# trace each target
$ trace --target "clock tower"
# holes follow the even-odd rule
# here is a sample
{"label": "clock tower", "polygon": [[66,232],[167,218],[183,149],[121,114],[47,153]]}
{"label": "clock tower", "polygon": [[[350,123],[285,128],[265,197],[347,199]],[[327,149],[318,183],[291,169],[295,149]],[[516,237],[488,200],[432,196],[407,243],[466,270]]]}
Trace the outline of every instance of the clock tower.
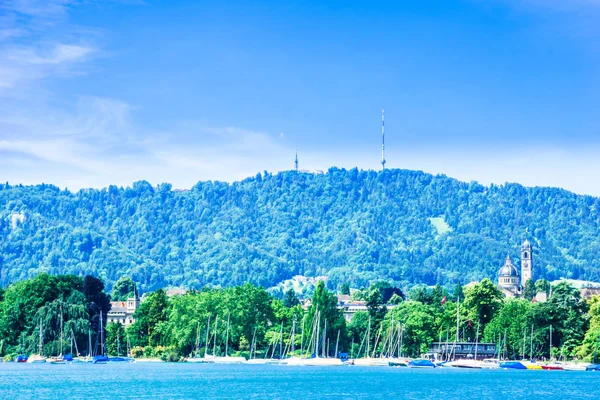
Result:
{"label": "clock tower", "polygon": [[526,282],[530,279],[532,279],[532,247],[530,242],[526,239],[523,243],[521,249],[521,286],[524,287]]}

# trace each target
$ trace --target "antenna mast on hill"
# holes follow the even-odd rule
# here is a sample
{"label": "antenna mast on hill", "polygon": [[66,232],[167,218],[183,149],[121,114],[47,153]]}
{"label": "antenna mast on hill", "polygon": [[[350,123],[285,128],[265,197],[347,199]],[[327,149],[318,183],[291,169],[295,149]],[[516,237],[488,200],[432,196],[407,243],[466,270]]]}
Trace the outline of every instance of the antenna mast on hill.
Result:
{"label": "antenna mast on hill", "polygon": [[385,136],[384,113],[384,107],[382,107],[382,160],[381,158],[382,169],[385,169],[386,160],[385,159]]}
{"label": "antenna mast on hill", "polygon": [[299,167],[298,158],[298,150],[296,146],[296,150],[295,165],[295,169],[297,173],[298,171],[298,165]]}

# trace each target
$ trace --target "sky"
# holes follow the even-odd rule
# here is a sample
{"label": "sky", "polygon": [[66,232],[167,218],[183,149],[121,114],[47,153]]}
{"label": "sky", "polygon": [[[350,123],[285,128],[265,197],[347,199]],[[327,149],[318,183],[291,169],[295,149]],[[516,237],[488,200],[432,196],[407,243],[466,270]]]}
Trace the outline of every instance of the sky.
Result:
{"label": "sky", "polygon": [[381,108],[385,106],[387,167],[442,173],[461,180],[494,183],[516,182],[529,186],[557,186],[583,194],[600,195],[600,23],[600,0],[551,0],[273,1],[0,0],[0,181],[28,184],[49,183],[73,190],[90,187],[127,186],[138,180],[172,183],[174,188],[188,189],[200,180],[239,180],[263,171],[276,172],[293,168],[296,147],[301,170],[326,170],[330,167],[381,169]]}

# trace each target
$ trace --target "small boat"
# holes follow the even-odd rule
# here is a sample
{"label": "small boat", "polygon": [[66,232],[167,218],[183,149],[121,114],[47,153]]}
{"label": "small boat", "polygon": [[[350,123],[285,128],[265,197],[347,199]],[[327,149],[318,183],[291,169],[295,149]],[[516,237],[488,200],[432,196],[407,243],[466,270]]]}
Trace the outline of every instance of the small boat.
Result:
{"label": "small boat", "polygon": [[365,358],[361,358],[355,359],[353,361],[353,365],[358,366],[389,366],[389,362],[388,359],[384,358],[368,357],[363,357]]}
{"label": "small boat", "polygon": [[524,360],[520,362],[529,370],[543,370],[542,365],[534,361],[528,361]]}
{"label": "small boat", "polygon": [[457,360],[450,363],[449,364],[453,367],[457,368],[476,369],[481,369],[482,367],[480,362],[476,360],[468,359],[464,359],[460,360]]}
{"label": "small boat", "polygon": [[544,370],[549,370],[553,371],[554,370],[564,370],[563,365],[561,364],[552,363],[550,364],[541,365],[541,368]]}
{"label": "small boat", "polygon": [[410,360],[408,359],[390,359],[392,360],[388,360],[388,365],[394,367],[407,367],[409,363]]}
{"label": "small boat", "polygon": [[511,369],[526,370],[527,368],[525,365],[518,361],[504,361],[499,363],[499,367],[502,368],[507,369]]}
{"label": "small boat", "polygon": [[124,362],[129,363],[133,363],[134,361],[134,359],[129,357],[124,357],[118,356],[116,357],[108,357],[108,358],[107,362],[112,363],[120,363]]}
{"label": "small boat", "polygon": [[46,362],[46,358],[38,354],[35,354],[28,357],[27,363],[44,363]]}
{"label": "small boat", "polygon": [[303,359],[301,365],[306,366],[342,366],[345,364],[338,358],[315,357],[311,358],[309,358]]}
{"label": "small boat", "polygon": [[568,371],[586,371],[586,367],[590,365],[591,364],[585,363],[564,363],[563,365],[562,363],[563,370]]}
{"label": "small boat", "polygon": [[436,366],[433,362],[427,359],[413,359],[415,360],[411,360],[408,364],[408,367],[413,368],[435,368]]}
{"label": "small boat", "polygon": [[600,364],[591,364],[586,367],[586,371],[596,372],[600,372]]}
{"label": "small boat", "polygon": [[19,355],[15,357],[14,362],[21,363],[26,363],[28,360],[28,356],[26,355]]}

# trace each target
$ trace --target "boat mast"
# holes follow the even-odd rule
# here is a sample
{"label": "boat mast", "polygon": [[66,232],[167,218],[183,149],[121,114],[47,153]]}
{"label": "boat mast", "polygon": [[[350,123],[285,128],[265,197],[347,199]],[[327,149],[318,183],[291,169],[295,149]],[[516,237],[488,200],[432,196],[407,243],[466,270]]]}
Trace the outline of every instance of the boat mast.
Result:
{"label": "boat mast", "polygon": [[209,315],[208,317],[206,330],[205,339],[205,347],[204,345],[205,350],[204,357],[206,358],[208,348],[209,344],[209,336],[210,318],[211,316]]}
{"label": "boat mast", "polygon": [[338,349],[340,334],[340,330],[338,330],[337,338],[336,340],[335,357],[336,359],[338,356]]}
{"label": "boat mast", "polygon": [[43,355],[43,340],[42,327],[41,318],[40,320],[40,324],[39,341],[39,354],[42,355]]}
{"label": "boat mast", "polygon": [[199,345],[200,329],[200,324],[198,320],[197,327],[197,331],[196,344],[195,348],[194,357],[197,358],[198,356]]}
{"label": "boat mast", "polygon": [[101,354],[99,355],[103,355],[105,354],[104,347],[104,334],[103,323],[103,319],[102,310],[100,313],[100,328],[99,326],[100,332],[100,339],[101,341],[100,346]]}
{"label": "boat mast", "polygon": [[291,340],[291,350],[292,356],[294,356],[295,350],[295,333],[296,319],[294,318],[293,322]]}
{"label": "boat mast", "polygon": [[533,334],[534,326],[532,323],[531,327],[531,331],[530,346],[530,360],[533,360]]}
{"label": "boat mast", "polygon": [[368,322],[368,326],[366,339],[367,343],[366,348],[366,358],[368,358],[370,353],[370,340],[371,322],[371,317],[369,316]]}
{"label": "boat mast", "polygon": [[215,333],[214,335],[215,337],[213,345],[213,356],[216,356],[216,349],[217,337],[218,319],[218,314],[217,314],[215,322]]}
{"label": "boat mast", "polygon": [[226,337],[225,355],[226,358],[228,355],[228,341],[230,325],[230,311],[228,314],[227,326]]}
{"label": "boat mast", "polygon": [[474,360],[477,361],[478,347],[478,341],[479,327],[480,327],[478,322],[476,334],[475,350],[475,353]]}
{"label": "boat mast", "polygon": [[525,354],[526,338],[526,327],[524,327],[524,335],[523,339],[522,356],[523,361],[525,358]]}
{"label": "boat mast", "polygon": [[283,322],[282,320],[280,330],[280,334],[279,357],[281,360],[283,357]]}
{"label": "boat mast", "polygon": [[552,325],[550,325],[549,345],[549,360],[553,359],[552,358]]}

